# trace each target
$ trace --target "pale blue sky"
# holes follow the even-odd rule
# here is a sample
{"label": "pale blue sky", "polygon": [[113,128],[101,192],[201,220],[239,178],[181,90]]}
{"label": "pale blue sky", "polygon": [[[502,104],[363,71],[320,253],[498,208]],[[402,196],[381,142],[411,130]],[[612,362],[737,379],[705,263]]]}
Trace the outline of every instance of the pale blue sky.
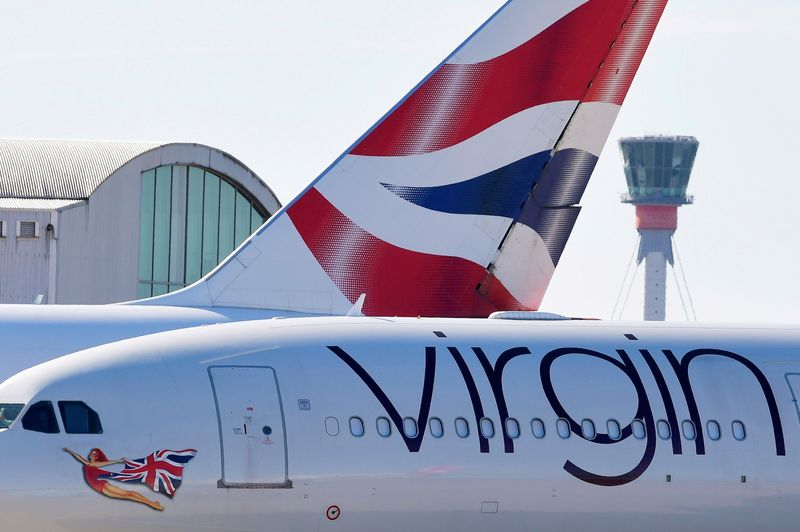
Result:
{"label": "pale blue sky", "polygon": [[[367,0],[256,2],[141,1],[134,3],[49,0],[5,4],[0,43],[2,82],[0,136],[203,142],[227,150],[263,176],[284,203],[308,183],[500,5],[500,0],[375,1]],[[798,66],[800,3],[793,0],[671,0],[582,202],[584,208],[542,308],[587,317],[609,318],[634,244],[633,209],[617,202],[625,188],[617,137],[655,133],[697,135],[701,145],[690,190],[697,203],[681,209],[677,239],[698,318],[704,321],[800,321],[797,239],[795,235],[799,220],[797,166],[799,111],[792,97],[800,80]],[[641,318],[641,271],[623,317]],[[667,318],[683,320],[683,311],[671,278]]]}

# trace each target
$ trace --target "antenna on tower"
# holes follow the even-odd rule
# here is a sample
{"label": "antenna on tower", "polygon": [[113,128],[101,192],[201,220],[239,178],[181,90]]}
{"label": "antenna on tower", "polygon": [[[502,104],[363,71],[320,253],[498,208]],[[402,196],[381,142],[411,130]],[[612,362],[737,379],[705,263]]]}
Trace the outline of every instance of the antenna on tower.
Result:
{"label": "antenna on tower", "polygon": [[677,207],[693,203],[693,197],[686,194],[699,143],[695,137],[683,136],[647,136],[620,139],[619,144],[623,156],[628,192],[622,196],[622,202],[634,205],[636,209],[636,227],[640,235],[636,266],[645,263],[644,321],[663,321],[665,317],[667,265],[674,267],[673,246],[672,238],[677,227]]}

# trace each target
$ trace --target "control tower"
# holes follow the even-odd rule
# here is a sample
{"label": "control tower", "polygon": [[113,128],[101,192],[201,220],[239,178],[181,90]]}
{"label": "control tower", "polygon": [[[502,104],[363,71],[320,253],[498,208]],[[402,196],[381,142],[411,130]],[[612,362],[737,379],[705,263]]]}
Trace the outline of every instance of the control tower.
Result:
{"label": "control tower", "polygon": [[648,321],[661,321],[665,320],[666,267],[674,265],[672,245],[672,237],[677,227],[677,207],[693,203],[693,197],[685,194],[699,144],[696,138],[685,136],[646,136],[634,138],[622,138],[619,142],[623,157],[628,191],[622,198],[622,202],[636,205],[636,227],[640,236],[637,260],[637,265],[645,261],[645,280],[644,319]]}

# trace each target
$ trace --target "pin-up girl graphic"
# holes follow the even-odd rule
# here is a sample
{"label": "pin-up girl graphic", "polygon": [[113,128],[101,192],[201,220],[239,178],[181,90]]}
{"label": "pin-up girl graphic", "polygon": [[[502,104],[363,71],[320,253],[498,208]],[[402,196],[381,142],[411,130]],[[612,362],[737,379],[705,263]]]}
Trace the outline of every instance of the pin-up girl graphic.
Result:
{"label": "pin-up girl graphic", "polygon": [[126,459],[113,460],[109,460],[103,451],[98,448],[92,449],[88,455],[88,460],[84,458],[77,453],[69,449],[65,448],[63,450],[73,456],[75,459],[83,464],[83,471],[86,483],[94,490],[101,494],[112,498],[128,500],[144,504],[158,511],[163,511],[163,506],[158,502],[149,499],[139,493],[119,488],[108,481],[108,478],[114,475],[114,473],[100,468],[111,465],[124,463]]}

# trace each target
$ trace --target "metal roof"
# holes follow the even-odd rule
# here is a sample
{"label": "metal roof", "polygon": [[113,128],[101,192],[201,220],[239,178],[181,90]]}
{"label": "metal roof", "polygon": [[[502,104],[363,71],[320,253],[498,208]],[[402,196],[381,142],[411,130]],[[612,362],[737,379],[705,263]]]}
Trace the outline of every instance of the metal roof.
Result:
{"label": "metal roof", "polygon": [[0,198],[0,210],[35,211],[45,211],[56,210],[82,202],[84,200],[60,199],[31,199],[9,198]]}
{"label": "metal roof", "polygon": [[0,197],[10,198],[61,199],[79,200],[88,198],[97,187],[116,170],[138,155],[163,145],[155,143],[104,141],[6,139],[0,139]]}

